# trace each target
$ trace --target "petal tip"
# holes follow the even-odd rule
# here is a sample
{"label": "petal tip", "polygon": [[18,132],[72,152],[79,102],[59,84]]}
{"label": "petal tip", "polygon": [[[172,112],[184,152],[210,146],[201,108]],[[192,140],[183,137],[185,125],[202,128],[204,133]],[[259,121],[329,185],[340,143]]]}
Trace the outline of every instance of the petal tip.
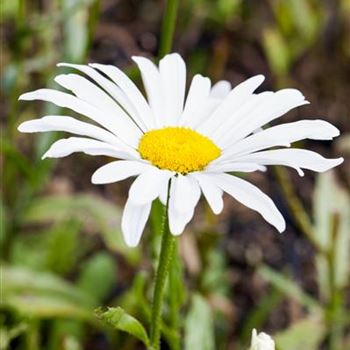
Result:
{"label": "petal tip", "polygon": [[30,93],[23,93],[25,94],[21,94],[18,98],[18,100],[23,101],[24,100],[28,100],[28,94]]}
{"label": "petal tip", "polygon": [[103,66],[107,66],[109,65],[104,65],[97,63],[88,63],[88,66],[93,68],[98,69],[98,68]]}
{"label": "petal tip", "polygon": [[178,236],[182,234],[184,230],[185,229],[173,228],[175,227],[171,228],[170,229],[170,233],[174,236]]}
{"label": "petal tip", "polygon": [[337,158],[335,159],[337,164],[336,165],[336,166],[342,164],[344,162],[344,158],[342,157]]}
{"label": "petal tip", "polygon": [[263,74],[259,74],[252,77],[252,79],[253,79],[257,82],[258,86],[262,84],[265,80],[265,76]]}
{"label": "petal tip", "polygon": [[91,183],[95,185],[98,185],[103,183],[99,177],[99,174],[97,169],[92,175],[91,178]]}
{"label": "petal tip", "polygon": [[26,132],[25,123],[24,121],[23,123],[22,123],[17,126],[17,130],[20,132],[24,133]]}
{"label": "petal tip", "polygon": [[146,58],[142,56],[138,56],[134,55],[135,56],[131,56],[131,59],[135,62],[140,61],[138,60],[146,59]]}
{"label": "petal tip", "polygon": [[223,206],[219,208],[216,208],[212,209],[214,214],[217,215],[221,214],[221,213],[223,210]]}
{"label": "petal tip", "polygon": [[140,241],[131,241],[127,239],[125,239],[125,244],[130,248],[136,248],[138,246],[139,242]]}
{"label": "petal tip", "polygon": [[282,220],[281,223],[277,226],[276,227],[279,233],[281,234],[285,232],[286,228],[286,223],[284,219],[282,217],[283,222]]}
{"label": "petal tip", "polygon": [[338,137],[340,134],[340,130],[334,126],[334,130],[333,137]]}
{"label": "petal tip", "polygon": [[326,160],[329,162],[327,166],[326,166],[318,172],[325,172],[330,170],[338,166],[344,162],[344,158],[342,157],[338,157],[340,158],[328,159]]}
{"label": "petal tip", "polygon": [[152,64],[154,64],[149,58],[142,56],[132,56],[131,59],[138,65],[143,63],[144,61],[144,63],[149,62]]}
{"label": "petal tip", "polygon": [[66,82],[67,74],[61,74],[57,75],[55,78],[54,76],[54,81],[60,85],[62,85]]}

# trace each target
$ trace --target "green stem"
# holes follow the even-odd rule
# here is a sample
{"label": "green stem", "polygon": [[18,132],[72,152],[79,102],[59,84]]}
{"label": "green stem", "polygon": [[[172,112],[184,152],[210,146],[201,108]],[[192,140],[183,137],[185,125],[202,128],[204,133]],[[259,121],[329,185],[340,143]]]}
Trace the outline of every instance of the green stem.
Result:
{"label": "green stem", "polygon": [[160,44],[159,53],[158,57],[161,58],[170,52],[172,45],[175,28],[178,8],[179,0],[168,0],[166,3],[166,7],[162,25]]}
{"label": "green stem", "polygon": [[154,289],[152,310],[151,317],[151,333],[150,337],[151,345],[152,349],[159,350],[160,348],[161,315],[163,300],[164,298],[165,286],[169,270],[170,262],[173,256],[175,244],[175,237],[171,234],[169,230],[168,219],[168,207],[169,199],[170,183],[169,183],[167,203],[165,207],[165,212],[163,221],[162,234],[162,238],[161,247],[155,281],[155,285]]}
{"label": "green stem", "polygon": [[342,293],[340,289],[337,285],[336,276],[336,252],[338,239],[339,219],[339,215],[334,215],[333,220],[332,227],[331,244],[329,248],[328,257],[328,265],[329,277],[330,295],[328,305],[329,338],[329,350],[335,350],[340,349],[340,342],[342,331],[342,322],[340,322],[342,306]]}
{"label": "green stem", "polygon": [[38,320],[32,320],[28,326],[28,328],[26,336],[26,349],[31,350],[35,350],[39,348],[40,341],[39,328],[40,327],[39,324],[40,324]]}
{"label": "green stem", "polygon": [[[165,207],[165,211],[162,228],[162,238],[161,247],[156,276],[155,283],[151,316],[151,329],[150,336],[151,348],[156,350],[160,349],[161,318],[161,314],[166,282],[169,271],[170,262],[174,254],[175,246],[175,238],[171,234],[169,230],[168,217],[168,207],[171,182],[169,182],[167,202]],[[159,59],[170,52],[172,45],[175,29],[179,0],[168,0],[166,3],[165,13],[163,18],[159,51],[158,57]]]}
{"label": "green stem", "polygon": [[178,277],[177,268],[178,270],[178,252],[177,241],[175,241],[174,251],[173,255],[174,259],[169,272],[169,298],[170,324],[173,329],[177,329],[178,323],[178,315],[179,317],[178,310],[177,295],[176,284],[176,280]]}
{"label": "green stem", "polygon": [[296,224],[308,239],[317,251],[327,257],[327,253],[322,245],[318,241],[316,237],[312,223],[309,216],[306,211],[303,205],[297,196],[287,170],[281,167],[274,167],[274,171],[278,182],[282,190],[285,199]]}
{"label": "green stem", "polygon": [[181,347],[180,336],[178,333],[179,325],[179,310],[181,306],[181,301],[179,304],[179,296],[178,279],[182,277],[182,273],[178,271],[180,269],[180,265],[178,251],[178,244],[177,240],[175,240],[173,256],[172,264],[171,264],[169,272],[169,281],[168,285],[169,301],[169,323],[172,330],[176,332],[177,336],[173,340],[171,346],[171,350],[180,350]]}

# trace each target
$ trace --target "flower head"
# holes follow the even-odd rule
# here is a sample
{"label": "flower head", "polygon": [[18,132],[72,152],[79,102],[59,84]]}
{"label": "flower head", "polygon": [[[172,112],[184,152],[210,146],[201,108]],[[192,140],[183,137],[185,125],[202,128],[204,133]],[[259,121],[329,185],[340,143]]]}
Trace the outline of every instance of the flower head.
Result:
{"label": "flower head", "polygon": [[339,135],[339,130],[324,120],[302,120],[261,129],[268,123],[294,108],[308,103],[298,90],[290,89],[253,93],[264,80],[262,74],[252,77],[232,89],[228,82],[222,81],[212,86],[209,79],[198,74],[193,77],[186,97],[186,66],[181,57],[175,53],[164,57],[157,66],[144,57],[132,57],[140,69],[147,96],[147,100],[131,80],[115,66],[96,64],[85,65],[59,64],[61,66],[73,68],[86,75],[89,79],[77,74],[64,74],[56,77],[54,81],[74,94],[48,89],[43,89],[23,94],[20,100],[44,100],[86,116],[93,124],[67,116],[47,116],[22,123],[18,129],[23,132],[63,131],[77,135],[56,141],[43,156],[57,158],[67,156],[75,152],[83,152],[90,155],[103,155],[118,159],[99,168],[92,176],[92,183],[97,184],[112,183],[136,176],[129,192],[122,219],[122,229],[126,243],[130,246],[137,246],[149,215],[152,201],[159,197],[164,204],[167,200],[168,185],[171,181],[168,209],[170,231],[175,235],[181,234],[192,216],[202,193],[215,214],[220,213],[223,207],[223,192],[227,193],[248,207],[258,212],[280,232],[285,231],[285,221],[271,199],[254,185],[229,173],[238,172],[264,171],[266,165],[279,164],[295,168],[301,176],[304,169],[322,172],[341,164],[343,158],[327,159],[314,152],[302,149],[288,148],[291,143],[304,139],[329,140]]}
{"label": "flower head", "polygon": [[220,156],[221,152],[220,148],[212,141],[208,137],[204,136],[192,129],[181,127],[167,127],[161,129],[153,130],[146,132],[142,137],[138,146],[138,150],[142,158],[147,160],[160,169],[167,169],[178,173],[185,174],[197,171],[202,171],[212,161]]}
{"label": "flower head", "polygon": [[275,344],[273,339],[267,334],[263,332],[257,333],[256,329],[253,329],[252,334],[251,342],[251,346],[249,350],[275,350]]}

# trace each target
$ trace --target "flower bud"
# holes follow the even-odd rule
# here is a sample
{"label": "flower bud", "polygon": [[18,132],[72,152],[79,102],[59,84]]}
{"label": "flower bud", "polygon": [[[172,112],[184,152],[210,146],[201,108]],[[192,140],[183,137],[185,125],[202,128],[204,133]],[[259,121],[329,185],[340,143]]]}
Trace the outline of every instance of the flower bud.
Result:
{"label": "flower bud", "polygon": [[251,345],[249,350],[275,350],[275,344],[273,339],[267,334],[263,332],[257,333],[256,329],[253,329],[252,334]]}

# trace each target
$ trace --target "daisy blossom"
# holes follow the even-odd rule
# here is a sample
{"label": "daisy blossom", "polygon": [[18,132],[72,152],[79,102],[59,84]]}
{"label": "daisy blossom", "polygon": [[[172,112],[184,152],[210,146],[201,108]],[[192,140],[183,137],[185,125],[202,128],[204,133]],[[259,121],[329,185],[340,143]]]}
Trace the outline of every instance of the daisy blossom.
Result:
{"label": "daisy blossom", "polygon": [[256,329],[253,329],[252,334],[251,342],[251,346],[249,350],[275,350],[275,343],[273,339],[267,334],[263,332],[257,333]]}
{"label": "daisy blossom", "polygon": [[322,172],[339,165],[344,159],[327,159],[312,151],[288,147],[294,142],[305,139],[330,140],[339,134],[339,130],[324,120],[305,120],[277,125],[262,130],[262,127],[294,108],[308,103],[297,89],[285,89],[274,92],[253,93],[264,80],[262,75],[255,76],[232,88],[228,82],[222,81],[212,86],[209,78],[198,74],[193,77],[186,97],[186,66],[179,54],[174,53],[166,56],[156,65],[144,57],[133,57],[141,73],[147,100],[129,78],[115,66],[98,64],[80,65],[61,63],[60,67],[70,67],[86,75],[72,74],[63,74],[56,77],[54,81],[74,94],[49,89],[41,89],[21,95],[20,100],[44,100],[74,111],[90,119],[94,124],[78,120],[69,116],[47,116],[22,123],[18,129],[22,132],[62,131],[78,135],[56,141],[42,157],[62,158],[76,152],[83,152],[90,155],[103,155],[119,159],[107,164],[96,170],[92,177],[92,184],[112,183],[136,176],[129,192],[122,219],[122,230],[126,243],[130,246],[137,246],[150,213],[152,201],[157,198],[166,203],[168,184],[171,179],[168,207],[169,228],[172,234],[179,236],[193,216],[195,207],[202,193],[215,214],[223,210],[223,192],[227,193],[238,201],[261,214],[263,218],[281,232],[285,230],[285,221],[271,199],[254,185],[229,173],[240,172],[264,171],[266,165],[283,165],[294,168],[302,176],[304,169]]}

